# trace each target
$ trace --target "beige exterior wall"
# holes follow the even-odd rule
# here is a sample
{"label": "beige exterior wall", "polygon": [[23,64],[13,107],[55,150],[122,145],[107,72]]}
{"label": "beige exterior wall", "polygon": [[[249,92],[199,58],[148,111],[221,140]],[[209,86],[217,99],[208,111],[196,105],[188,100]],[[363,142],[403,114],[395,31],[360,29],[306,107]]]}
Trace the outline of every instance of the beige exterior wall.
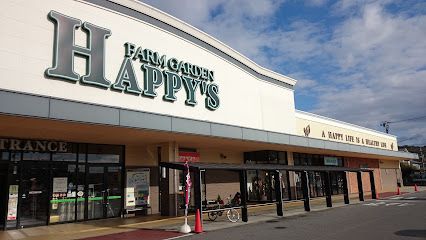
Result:
{"label": "beige exterior wall", "polygon": [[402,186],[403,181],[402,180],[402,176],[399,161],[380,161],[380,172],[382,183],[381,182],[382,188],[382,192],[396,192],[398,184],[399,182]]}
{"label": "beige exterior wall", "polygon": [[233,197],[236,192],[240,192],[239,174],[236,172],[220,170],[211,170],[206,172],[206,198],[209,200],[216,200],[219,194],[221,198],[226,204],[226,198],[230,196]]}
{"label": "beige exterior wall", "polygon": [[[209,200],[216,200],[219,194],[226,203],[226,197],[232,196],[233,197],[236,192],[240,192],[239,176],[237,172],[220,170],[206,170],[206,198]],[[244,162],[243,152],[223,151],[215,149],[199,149],[200,157],[200,162],[217,163],[240,164]]]}
{"label": "beige exterior wall", "polygon": [[370,147],[397,151],[397,141],[395,136],[390,135],[379,132],[351,124],[328,118],[313,114],[300,111],[296,111],[296,131],[298,135],[325,140]]}
{"label": "beige exterior wall", "polygon": [[199,149],[198,151],[200,154],[200,160],[201,162],[214,163],[221,163],[236,164],[240,164],[244,163],[244,159],[243,152],[222,151],[221,150],[211,149]]}
{"label": "beige exterior wall", "polygon": [[125,165],[128,166],[136,167],[143,166],[145,167],[150,166],[158,166],[157,153],[157,146],[137,145],[138,146],[130,145],[126,145],[125,148]]}
{"label": "beige exterior wall", "polygon": [[[0,74],[2,78],[0,85],[1,89],[47,96],[122,108],[213,122],[271,131],[294,134],[295,120],[294,91],[290,89],[260,79],[224,58],[174,34],[147,23],[83,1],[69,0],[56,1],[52,0],[36,1],[0,1],[1,26],[0,31]],[[105,40],[105,78],[114,83],[125,55],[124,42],[130,42],[167,56],[167,59],[174,58],[214,71],[214,81],[219,87],[220,107],[214,111],[208,110],[204,105],[205,96],[198,90],[196,94],[197,105],[193,107],[185,105],[186,93],[183,86],[176,94],[177,100],[172,103],[163,100],[164,84],[157,89],[158,97],[152,98],[139,96],[66,81],[46,78],[45,71],[52,66],[54,43],[54,25],[47,17],[51,10],[110,30],[112,35]],[[74,57],[74,71],[82,76],[86,74],[86,62],[83,58]],[[143,87],[144,73],[140,69],[142,63],[132,60],[139,86]],[[75,31],[75,45],[86,46],[87,35],[79,29]],[[290,85],[294,85],[296,81],[275,73],[277,81],[285,81]],[[146,9],[146,14],[161,14],[153,10]],[[256,66],[260,72],[273,72]],[[229,53],[228,47],[218,42],[225,49]],[[249,62],[248,59],[240,57],[242,61]],[[38,36],[29,40],[28,36]]]}

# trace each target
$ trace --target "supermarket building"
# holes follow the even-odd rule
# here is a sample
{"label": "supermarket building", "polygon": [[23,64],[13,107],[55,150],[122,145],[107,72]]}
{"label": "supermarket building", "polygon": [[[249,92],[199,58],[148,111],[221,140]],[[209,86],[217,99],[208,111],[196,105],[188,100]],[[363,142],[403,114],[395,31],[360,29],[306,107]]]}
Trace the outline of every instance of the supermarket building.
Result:
{"label": "supermarket building", "polygon": [[342,194],[347,201],[351,195],[362,197],[395,190],[402,181],[399,160],[418,158],[411,153],[397,152],[397,137],[295,109],[294,98],[295,80],[263,68],[212,37],[150,6],[131,0],[89,1],[70,0],[58,1],[1,1],[0,77],[0,229],[11,229],[105,218],[118,217],[127,209],[144,209],[146,214],[182,215],[184,184],[183,160],[190,159],[193,178],[192,209],[202,208],[201,200],[228,196],[240,191],[243,196],[243,214],[247,204],[277,203],[277,211],[286,200],[303,200],[308,211],[310,198],[325,197]]}

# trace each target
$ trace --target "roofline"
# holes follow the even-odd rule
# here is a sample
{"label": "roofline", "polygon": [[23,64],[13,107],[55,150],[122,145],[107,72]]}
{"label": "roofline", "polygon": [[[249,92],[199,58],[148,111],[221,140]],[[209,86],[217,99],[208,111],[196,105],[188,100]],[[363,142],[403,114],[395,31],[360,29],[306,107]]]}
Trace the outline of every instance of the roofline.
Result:
{"label": "roofline", "polygon": [[389,134],[372,129],[367,128],[365,127],[350,123],[335,119],[328,117],[322,116],[317,114],[295,109],[296,113],[298,113],[308,115],[314,117],[320,118],[321,119],[330,121],[346,125],[357,128],[367,131],[382,135],[382,136],[387,137],[392,137],[397,138],[397,136],[390,134]]}
{"label": "roofline", "polygon": [[107,1],[121,5],[152,17],[195,37],[216,48],[223,52],[229,56],[239,61],[245,65],[258,73],[277,80],[288,84],[295,87],[297,80],[292,78],[273,71],[263,67],[259,65],[250,59],[239,52],[232,48],[215,38],[206,33],[183,21],[154,7],[142,2],[135,0],[107,0]]}
{"label": "roofline", "polygon": [[419,159],[417,154],[399,151],[375,148],[312,138],[280,132],[276,132],[260,129],[256,129],[226,124],[179,117],[155,113],[138,111],[131,109],[103,105],[59,98],[0,89],[0,101],[8,104],[0,104],[0,114],[30,117],[42,119],[67,121],[88,124],[95,124],[120,127],[168,132],[175,134],[186,134],[210,137],[216,137],[233,140],[258,142],[262,143],[283,145],[283,146],[307,148],[324,151],[330,151],[343,152],[358,154],[366,154],[368,158],[384,157],[390,160]]}

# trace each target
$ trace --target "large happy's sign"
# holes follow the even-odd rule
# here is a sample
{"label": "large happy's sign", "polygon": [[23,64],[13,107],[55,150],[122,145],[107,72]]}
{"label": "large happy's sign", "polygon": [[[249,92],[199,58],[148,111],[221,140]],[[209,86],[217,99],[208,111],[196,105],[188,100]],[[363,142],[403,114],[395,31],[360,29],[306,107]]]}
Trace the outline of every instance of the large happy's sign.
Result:
{"label": "large happy's sign", "polygon": [[[189,106],[197,105],[196,93],[199,91],[205,98],[205,107],[210,110],[215,110],[220,106],[219,93],[219,86],[214,83],[214,71],[188,62],[182,61],[136,45],[129,42],[124,43],[124,58],[114,83],[105,77],[105,42],[112,34],[110,30],[87,22],[82,23],[81,20],[64,15],[55,11],[50,11],[48,17],[55,25],[55,35],[53,61],[53,67],[46,69],[46,75],[50,77],[69,81],[75,83],[79,81],[84,84],[140,96],[152,98],[157,97],[160,86],[164,85],[164,91],[163,100],[173,102],[177,100],[176,93],[184,88],[186,95],[185,104]],[[74,59],[76,55],[86,58],[86,74],[81,76],[74,71]],[[79,28],[87,34],[87,46],[80,46],[75,44],[74,35]],[[142,71],[144,76],[142,85],[138,80],[135,73],[136,70]]]}

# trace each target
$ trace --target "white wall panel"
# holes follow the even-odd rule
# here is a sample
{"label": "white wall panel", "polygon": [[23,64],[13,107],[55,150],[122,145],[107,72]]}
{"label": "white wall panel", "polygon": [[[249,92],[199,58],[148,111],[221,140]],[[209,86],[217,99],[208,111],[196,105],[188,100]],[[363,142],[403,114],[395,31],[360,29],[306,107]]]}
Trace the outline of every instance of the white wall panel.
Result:
{"label": "white wall panel", "polygon": [[[204,49],[184,39],[135,19],[83,2],[68,0],[57,1],[52,0],[42,1],[1,1],[0,6],[0,77],[0,88],[3,89],[36,94],[143,111],[252,128],[287,133],[295,134],[295,116],[293,91],[258,79],[240,68]],[[111,30],[112,34],[106,41],[106,78],[114,83],[124,56],[124,43],[129,42],[178,59],[215,71],[215,82],[219,87],[220,106],[215,112],[204,108],[204,98],[198,90],[197,98],[198,105],[194,107],[184,105],[186,95],[183,87],[176,95],[178,100],[173,103],[163,101],[164,85],[158,89],[158,96],[154,99],[126,94],[59,80],[46,78],[43,72],[52,65],[53,52],[54,24],[46,17],[51,9],[61,13]],[[81,75],[85,75],[85,60],[75,59],[75,71]],[[143,86],[143,73],[140,69],[140,63],[134,61],[133,65],[139,82],[139,86]],[[76,44],[83,45],[86,40],[86,33],[76,30]]]}

